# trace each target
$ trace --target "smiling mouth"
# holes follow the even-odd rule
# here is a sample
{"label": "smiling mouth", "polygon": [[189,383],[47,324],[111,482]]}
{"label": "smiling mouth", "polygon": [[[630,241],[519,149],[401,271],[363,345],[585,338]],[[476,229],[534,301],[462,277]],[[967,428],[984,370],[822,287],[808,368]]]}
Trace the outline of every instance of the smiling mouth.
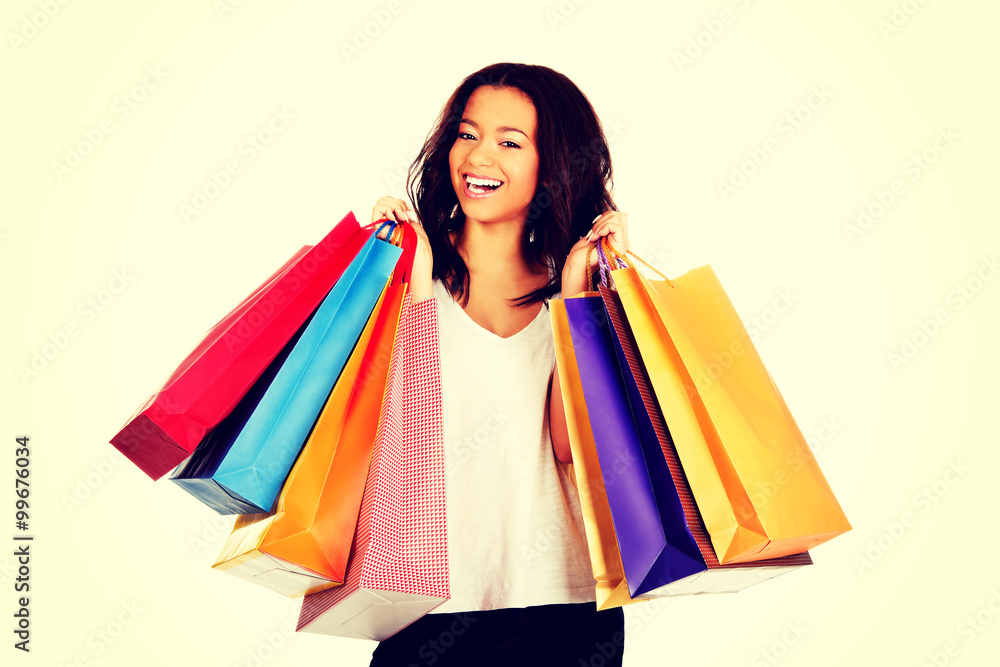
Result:
{"label": "smiling mouth", "polygon": [[466,190],[473,195],[487,195],[493,192],[503,185],[503,182],[495,179],[476,177],[465,173],[464,178],[466,186]]}

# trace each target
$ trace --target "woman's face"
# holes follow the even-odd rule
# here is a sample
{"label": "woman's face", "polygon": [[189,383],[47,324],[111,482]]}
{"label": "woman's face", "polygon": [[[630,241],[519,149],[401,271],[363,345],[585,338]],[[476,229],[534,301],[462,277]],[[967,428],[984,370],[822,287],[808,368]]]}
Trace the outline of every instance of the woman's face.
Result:
{"label": "woman's face", "polygon": [[483,86],[474,91],[466,104],[456,138],[450,152],[449,163],[452,183],[460,205],[467,218],[481,222],[524,222],[537,185],[539,158],[534,141],[537,121],[535,108],[529,98],[518,89]]}

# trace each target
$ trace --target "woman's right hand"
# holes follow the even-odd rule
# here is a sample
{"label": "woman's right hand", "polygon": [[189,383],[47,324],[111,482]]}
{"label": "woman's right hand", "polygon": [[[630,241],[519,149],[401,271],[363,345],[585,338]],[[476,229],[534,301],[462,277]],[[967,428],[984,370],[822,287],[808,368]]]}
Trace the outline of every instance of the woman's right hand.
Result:
{"label": "woman's right hand", "polygon": [[432,297],[433,258],[428,237],[422,226],[417,219],[416,213],[405,200],[392,197],[387,195],[380,198],[372,209],[372,223],[387,219],[397,222],[409,223],[416,233],[418,241],[409,285],[412,301],[415,303]]}

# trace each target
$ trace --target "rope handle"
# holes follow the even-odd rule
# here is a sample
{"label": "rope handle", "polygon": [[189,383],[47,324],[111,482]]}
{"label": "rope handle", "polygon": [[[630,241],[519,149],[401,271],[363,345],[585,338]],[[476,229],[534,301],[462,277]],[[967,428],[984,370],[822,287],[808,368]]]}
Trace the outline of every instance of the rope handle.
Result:
{"label": "rope handle", "polygon": [[606,287],[613,288],[613,280],[610,272],[616,268],[634,268],[634,264],[628,256],[637,261],[665,280],[668,285],[674,287],[673,282],[660,271],[630,250],[624,254],[616,249],[607,237],[602,237],[597,244],[591,245],[588,249],[585,261],[588,283],[588,291],[594,291],[595,287],[593,279],[593,274],[590,269],[592,254],[596,249],[598,253],[598,266],[601,278],[599,283]]}
{"label": "rope handle", "polygon": [[587,278],[587,292],[594,292],[593,273],[591,270],[591,259],[596,247],[595,245],[589,245],[585,258],[585,270]]}
{"label": "rope handle", "polygon": [[401,223],[385,218],[383,219],[366,225],[364,229],[370,229],[378,225],[374,234],[377,238],[381,232],[386,226],[391,227],[385,240],[390,243],[402,248],[403,236],[403,227]]}

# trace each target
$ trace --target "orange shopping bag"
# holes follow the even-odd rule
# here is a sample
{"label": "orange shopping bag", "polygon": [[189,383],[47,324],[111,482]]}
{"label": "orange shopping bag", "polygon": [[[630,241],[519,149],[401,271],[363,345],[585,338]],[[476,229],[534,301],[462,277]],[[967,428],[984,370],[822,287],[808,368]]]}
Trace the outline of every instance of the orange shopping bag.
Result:
{"label": "orange shopping bag", "polygon": [[720,563],[762,560],[800,553],[851,529],[849,523],[783,399],[757,353],[746,330],[711,267],[700,267],[672,280],[649,280],[630,266],[611,273],[702,518]]}
{"label": "orange shopping bag", "polygon": [[[378,302],[356,346],[335,385],[299,457],[284,484],[274,512],[240,515],[214,567],[295,598],[344,583],[350,550],[372,454],[393,345],[407,286],[400,282],[410,267],[403,261]],[[398,228],[405,233],[404,246],[416,242],[412,229]]]}

